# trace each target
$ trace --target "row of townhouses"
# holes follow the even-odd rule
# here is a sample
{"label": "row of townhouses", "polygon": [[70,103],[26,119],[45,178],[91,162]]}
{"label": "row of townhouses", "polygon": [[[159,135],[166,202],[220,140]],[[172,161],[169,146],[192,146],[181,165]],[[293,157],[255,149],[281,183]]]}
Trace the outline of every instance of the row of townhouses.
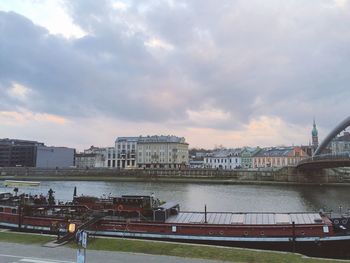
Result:
{"label": "row of townhouses", "polygon": [[[203,168],[222,169],[226,170],[237,169],[265,168],[272,167],[281,167],[290,165],[294,165],[301,160],[309,157],[307,150],[308,147],[293,147],[277,147],[261,148],[257,147],[255,148],[247,147],[235,149],[223,149],[207,153],[203,159],[202,166]],[[199,168],[197,161],[197,168]]]}

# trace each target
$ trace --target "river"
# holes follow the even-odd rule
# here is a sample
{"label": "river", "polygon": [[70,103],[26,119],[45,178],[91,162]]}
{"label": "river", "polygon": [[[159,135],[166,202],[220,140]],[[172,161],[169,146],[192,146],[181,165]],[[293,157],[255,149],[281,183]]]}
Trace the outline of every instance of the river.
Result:
{"label": "river", "polygon": [[[78,194],[100,196],[112,194],[110,195],[115,196],[125,194],[149,195],[153,192],[160,200],[169,201],[178,201],[183,211],[196,211],[203,210],[206,203],[208,211],[256,212],[262,211],[267,212],[289,212],[318,211],[322,208],[328,210],[339,211],[339,205],[345,212],[350,206],[350,187],[334,186],[292,186],[270,185],[231,185],[209,184],[179,183],[164,183],[152,182],[148,183],[140,182],[101,182],[79,181],[44,181],[37,187],[21,187],[20,192],[36,194],[46,194],[51,187],[55,192],[56,199],[65,201],[72,199],[74,186],[77,186]],[[13,188],[6,188],[0,181],[0,192],[11,192]]]}

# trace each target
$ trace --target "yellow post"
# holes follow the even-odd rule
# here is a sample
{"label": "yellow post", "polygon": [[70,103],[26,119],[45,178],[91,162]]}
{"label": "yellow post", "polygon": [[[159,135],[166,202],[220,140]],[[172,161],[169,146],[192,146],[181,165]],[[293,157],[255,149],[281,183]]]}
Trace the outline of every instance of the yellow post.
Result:
{"label": "yellow post", "polygon": [[68,232],[70,233],[74,233],[76,228],[76,225],[74,223],[70,223],[68,227]]}

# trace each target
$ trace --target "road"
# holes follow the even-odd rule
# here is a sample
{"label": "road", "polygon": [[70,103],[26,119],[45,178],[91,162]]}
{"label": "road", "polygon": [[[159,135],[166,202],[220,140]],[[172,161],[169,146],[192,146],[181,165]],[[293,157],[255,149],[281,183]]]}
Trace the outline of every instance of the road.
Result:
{"label": "road", "polygon": [[[0,262],[3,263],[75,263],[77,250],[65,247],[48,248],[46,247],[0,242]],[[178,257],[162,256],[117,252],[91,251],[88,250],[86,254],[86,263],[126,263],[124,262],[132,263],[136,263],[140,262],[145,263],[215,263],[219,263],[219,261],[212,261],[191,259],[187,259]]]}

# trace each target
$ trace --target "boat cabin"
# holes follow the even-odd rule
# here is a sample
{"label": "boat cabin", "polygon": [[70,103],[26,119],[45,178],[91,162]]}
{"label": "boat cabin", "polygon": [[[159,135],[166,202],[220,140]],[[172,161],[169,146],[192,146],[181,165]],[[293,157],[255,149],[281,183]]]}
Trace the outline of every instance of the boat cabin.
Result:
{"label": "boat cabin", "polygon": [[156,221],[160,222],[164,222],[171,216],[179,214],[180,210],[180,207],[178,203],[174,202],[167,202],[169,203],[165,203],[162,205],[153,210],[153,220]]}

